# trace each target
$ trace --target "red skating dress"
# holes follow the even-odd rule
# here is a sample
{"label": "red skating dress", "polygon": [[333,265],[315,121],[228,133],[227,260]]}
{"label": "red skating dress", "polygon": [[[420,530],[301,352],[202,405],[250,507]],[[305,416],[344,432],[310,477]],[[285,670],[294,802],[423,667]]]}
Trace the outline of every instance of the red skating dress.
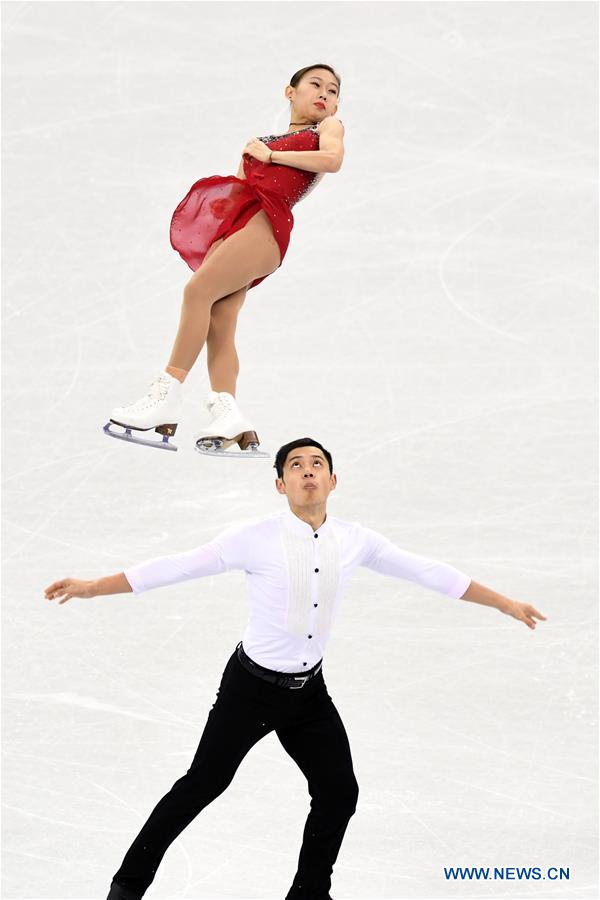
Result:
{"label": "red skating dress", "polygon": [[[271,222],[280,251],[282,264],[288,245],[294,222],[291,208],[319,182],[325,173],[315,173],[276,163],[263,163],[251,156],[243,155],[244,180],[233,176],[209,176],[194,183],[173,214],[170,227],[170,240],[173,247],[194,271],[199,267],[212,244],[220,238],[225,238],[239,230],[262,208]],[[269,135],[258,138],[273,150],[290,151],[319,150],[318,123],[302,130],[282,135]],[[253,281],[249,287],[257,286],[267,275]]]}

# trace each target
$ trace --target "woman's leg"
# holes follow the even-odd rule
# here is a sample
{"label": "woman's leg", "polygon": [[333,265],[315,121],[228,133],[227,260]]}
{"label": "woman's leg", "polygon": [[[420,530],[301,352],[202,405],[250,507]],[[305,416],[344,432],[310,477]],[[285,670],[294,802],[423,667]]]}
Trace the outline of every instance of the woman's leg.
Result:
{"label": "woman's leg", "polygon": [[247,286],[223,298],[214,303],[211,310],[210,323],[207,339],[207,361],[211,389],[218,392],[225,391],[235,396],[237,377],[239,373],[239,361],[235,345],[235,336],[238,314],[245,300],[248,288]]}
{"label": "woman's leg", "polygon": [[[187,370],[168,365],[165,368],[167,372],[178,379],[182,384],[189,373]],[[223,243],[224,238],[220,238],[211,245],[204,257],[203,265],[211,255],[216,251],[217,247]]]}
{"label": "woman's leg", "polygon": [[269,220],[263,210],[259,210],[243,228],[226,239],[199,268],[193,275],[184,290],[184,296],[179,327],[168,365],[186,371],[192,368],[206,340],[210,324],[211,309],[217,301],[244,288],[257,278],[265,276],[275,271],[280,263],[280,252]]}

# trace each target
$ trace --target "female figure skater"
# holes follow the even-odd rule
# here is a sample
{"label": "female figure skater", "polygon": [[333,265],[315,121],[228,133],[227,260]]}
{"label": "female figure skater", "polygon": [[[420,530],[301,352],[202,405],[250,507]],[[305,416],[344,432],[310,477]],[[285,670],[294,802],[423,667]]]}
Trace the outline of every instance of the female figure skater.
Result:
{"label": "female figure skater", "polygon": [[[195,273],[185,287],[179,328],[168,364],[151,384],[148,393],[135,403],[113,409],[104,431],[111,436],[174,451],[178,449],[168,440],[176,431],[182,404],[182,385],[206,341],[211,391],[206,402],[211,422],[195,439],[197,448],[215,454],[237,442],[242,452],[227,451],[229,455],[257,455],[258,438],[252,426],[237,406],[235,395],[239,363],[234,342],[237,318],[247,293],[281,265],[287,249],[294,220],[290,209],[316,186],[326,172],[339,172],[343,158],[343,124],[335,116],[338,107],[341,79],[329,65],[315,64],[295,72],[284,92],[291,104],[291,120],[287,133],[253,138],[245,145],[237,176],[209,176],[194,183],[173,214],[170,229],[170,242]],[[153,430],[163,436],[160,441],[133,436],[132,432]],[[112,424],[125,427],[125,433],[110,429]]]}

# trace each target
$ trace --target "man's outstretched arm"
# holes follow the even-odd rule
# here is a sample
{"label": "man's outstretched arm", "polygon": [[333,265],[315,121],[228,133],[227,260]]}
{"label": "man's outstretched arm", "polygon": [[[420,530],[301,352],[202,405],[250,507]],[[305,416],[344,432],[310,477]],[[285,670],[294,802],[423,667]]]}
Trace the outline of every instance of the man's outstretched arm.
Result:
{"label": "man's outstretched arm", "polygon": [[213,543],[207,544],[189,551],[155,558],[130,567],[119,573],[91,580],[64,578],[48,586],[45,590],[45,599],[56,600],[61,604],[75,597],[85,598],[122,593],[132,593],[137,594],[156,588],[195,578],[219,574],[227,569]]}
{"label": "man's outstretched arm", "polygon": [[365,555],[362,564],[382,574],[409,580],[454,599],[462,599],[496,608],[501,612],[522,621],[532,629],[536,627],[535,618],[546,620],[532,605],[511,599],[485,586],[474,581],[467,575],[449,564],[413,553],[396,546],[386,537],[370,529],[364,529],[365,541]]}
{"label": "man's outstretched arm", "polygon": [[189,551],[154,558],[130,567],[119,573],[94,580],[64,578],[48,586],[45,590],[45,599],[56,600],[61,604],[74,597],[86,598],[127,592],[136,594],[187,580],[220,574],[231,569],[244,569],[248,563],[250,543],[248,539],[248,529],[253,527],[250,523],[231,526],[223,531],[211,541]]}
{"label": "man's outstretched arm", "polygon": [[96,596],[132,592],[132,588],[124,573],[124,571],[113,575],[91,580],[78,579],[67,577],[54,582],[45,589],[44,594],[46,599],[58,601],[60,605],[75,597],[82,598],[91,598]]}
{"label": "man's outstretched arm", "polygon": [[535,629],[536,625],[534,618],[546,621],[546,617],[536,610],[532,605],[511,599],[481,584],[471,580],[469,587],[460,599],[469,601],[496,608],[501,612],[522,621],[531,629]]}

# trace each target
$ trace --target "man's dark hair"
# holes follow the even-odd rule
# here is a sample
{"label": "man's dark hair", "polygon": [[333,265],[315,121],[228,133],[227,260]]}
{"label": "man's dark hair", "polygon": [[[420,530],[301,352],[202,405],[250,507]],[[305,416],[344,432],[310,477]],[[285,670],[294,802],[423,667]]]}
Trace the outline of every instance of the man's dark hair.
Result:
{"label": "man's dark hair", "polygon": [[283,468],[288,455],[293,450],[301,447],[312,446],[319,448],[323,453],[327,461],[331,475],[333,472],[332,454],[317,441],[308,437],[305,438],[297,439],[284,445],[277,451],[274,466],[277,470],[277,474],[280,479],[283,477]]}

